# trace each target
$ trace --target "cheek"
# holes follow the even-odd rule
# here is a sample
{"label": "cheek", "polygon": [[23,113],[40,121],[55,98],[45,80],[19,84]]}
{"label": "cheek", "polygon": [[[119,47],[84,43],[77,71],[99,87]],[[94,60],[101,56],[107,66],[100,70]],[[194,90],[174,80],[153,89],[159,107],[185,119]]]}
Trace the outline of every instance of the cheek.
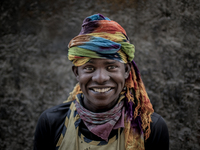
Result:
{"label": "cheek", "polygon": [[85,85],[86,87],[89,82],[91,77],[86,75],[80,75],[79,78],[79,82],[81,89],[85,87]]}
{"label": "cheek", "polygon": [[124,74],[122,74],[115,79],[118,84],[119,88],[123,88],[125,84],[125,79]]}

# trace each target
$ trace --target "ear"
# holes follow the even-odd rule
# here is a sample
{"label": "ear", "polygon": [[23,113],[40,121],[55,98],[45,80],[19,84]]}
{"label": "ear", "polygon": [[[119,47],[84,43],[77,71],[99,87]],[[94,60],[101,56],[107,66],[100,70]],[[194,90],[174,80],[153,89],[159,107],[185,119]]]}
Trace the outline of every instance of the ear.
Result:
{"label": "ear", "polygon": [[131,68],[131,63],[126,63],[125,66],[125,78],[126,80],[129,76],[129,75]]}
{"label": "ear", "polygon": [[72,70],[74,74],[76,77],[77,81],[79,81],[79,80],[78,67],[76,66],[72,66]]}

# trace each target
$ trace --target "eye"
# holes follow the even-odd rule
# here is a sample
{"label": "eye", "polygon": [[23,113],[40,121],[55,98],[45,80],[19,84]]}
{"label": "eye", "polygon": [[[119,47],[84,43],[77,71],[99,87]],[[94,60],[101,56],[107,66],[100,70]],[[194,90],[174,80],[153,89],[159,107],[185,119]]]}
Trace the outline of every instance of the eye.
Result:
{"label": "eye", "polygon": [[113,70],[117,68],[117,66],[112,65],[107,67],[108,69],[109,70]]}
{"label": "eye", "polygon": [[84,69],[86,72],[90,72],[94,71],[94,67],[92,66],[85,66]]}

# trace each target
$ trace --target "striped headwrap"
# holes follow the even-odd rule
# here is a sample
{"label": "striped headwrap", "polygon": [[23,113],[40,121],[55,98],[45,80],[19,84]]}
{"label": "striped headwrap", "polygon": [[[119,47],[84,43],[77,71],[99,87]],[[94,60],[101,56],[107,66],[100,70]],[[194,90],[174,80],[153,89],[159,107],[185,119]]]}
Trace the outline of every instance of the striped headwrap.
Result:
{"label": "striped headwrap", "polygon": [[[111,59],[126,63],[130,62],[131,68],[128,79],[126,79],[125,84],[126,90],[121,93],[125,95],[126,98],[125,103],[125,110],[126,114],[125,127],[124,133],[125,133],[125,143],[126,150],[133,150],[137,149],[144,150],[144,139],[147,140],[150,134],[150,129],[151,115],[154,111],[151,104],[146,91],[143,83],[138,69],[133,59],[135,50],[134,45],[130,44],[129,40],[125,31],[117,22],[113,21],[106,17],[100,14],[96,14],[86,18],[83,22],[81,31],[79,35],[73,38],[70,42],[68,46],[68,57],[70,61],[72,61],[75,66],[80,66],[84,64],[93,58],[100,58]],[[70,94],[68,101],[72,101],[78,93],[82,93],[82,92],[78,83]]]}

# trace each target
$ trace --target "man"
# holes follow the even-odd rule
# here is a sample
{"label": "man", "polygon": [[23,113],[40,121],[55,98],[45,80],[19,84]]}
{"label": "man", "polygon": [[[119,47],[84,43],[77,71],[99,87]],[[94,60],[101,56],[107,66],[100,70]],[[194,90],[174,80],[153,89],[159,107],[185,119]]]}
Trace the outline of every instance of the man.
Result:
{"label": "man", "polygon": [[169,150],[169,138],[167,126],[162,117],[154,112],[136,65],[133,60],[134,56],[134,45],[130,44],[126,32],[119,24],[100,14],[96,14],[86,18],[83,22],[82,29],[79,35],[72,39],[69,44],[68,58],[74,63],[72,69],[77,79],[78,83],[74,88],[67,101],[59,105],[49,109],[43,112],[39,119],[35,134],[34,147],[35,150],[52,150],[56,149],[61,150],[90,150],[97,149],[102,150],[106,149],[113,150],[156,150],[160,149],[165,150]]}

